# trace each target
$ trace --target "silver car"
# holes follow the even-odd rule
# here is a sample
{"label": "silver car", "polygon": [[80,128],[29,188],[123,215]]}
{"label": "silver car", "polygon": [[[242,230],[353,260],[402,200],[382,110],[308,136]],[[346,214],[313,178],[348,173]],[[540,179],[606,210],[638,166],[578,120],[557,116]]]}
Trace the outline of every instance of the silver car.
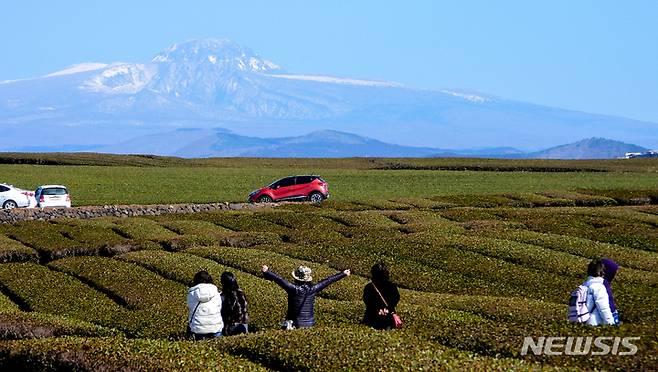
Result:
{"label": "silver car", "polygon": [[29,207],[31,203],[28,195],[22,190],[18,189],[11,185],[5,184],[0,184],[0,206],[4,209],[11,209],[19,207]]}

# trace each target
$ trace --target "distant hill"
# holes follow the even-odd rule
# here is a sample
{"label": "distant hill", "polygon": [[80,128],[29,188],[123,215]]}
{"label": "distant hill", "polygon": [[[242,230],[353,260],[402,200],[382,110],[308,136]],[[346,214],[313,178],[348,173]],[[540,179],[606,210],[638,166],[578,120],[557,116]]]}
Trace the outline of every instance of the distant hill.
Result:
{"label": "distant hill", "polygon": [[317,131],[301,136],[277,138],[261,138],[237,135],[221,129],[209,130],[198,129],[196,130],[182,129],[160,134],[143,136],[114,146],[99,147],[94,151],[121,154],[151,154],[175,156],[192,158],[211,157],[296,157],[304,158],[313,157],[331,158],[336,157],[428,157],[440,149],[395,145],[348,133],[330,130]]}
{"label": "distant hill", "polygon": [[540,151],[526,154],[524,158],[549,159],[608,159],[622,157],[627,152],[643,152],[648,149],[636,145],[603,138],[589,138],[577,142],[554,147]]}
{"label": "distant hill", "polygon": [[438,158],[490,158],[513,159],[612,159],[624,156],[625,152],[643,152],[648,150],[639,146],[602,138],[592,138],[535,152],[526,152],[510,147],[464,149],[445,149],[396,145],[357,135],[333,130],[322,130],[299,136],[272,138],[239,135],[222,128],[209,129],[191,128],[182,128],[174,131],[140,136],[112,146],[91,145],[78,148],[73,145],[52,146],[44,147],[36,146],[13,148],[15,152],[95,152],[111,154],[138,154],[189,158],[234,157],[305,158],[377,157]]}

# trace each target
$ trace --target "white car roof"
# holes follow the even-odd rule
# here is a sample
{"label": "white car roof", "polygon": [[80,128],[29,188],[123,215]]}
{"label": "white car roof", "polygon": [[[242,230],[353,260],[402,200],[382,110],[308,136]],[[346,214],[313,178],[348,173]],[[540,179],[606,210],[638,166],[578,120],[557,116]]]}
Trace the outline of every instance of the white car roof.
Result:
{"label": "white car roof", "polygon": [[60,185],[42,185],[37,188],[65,188],[66,190],[66,186]]}

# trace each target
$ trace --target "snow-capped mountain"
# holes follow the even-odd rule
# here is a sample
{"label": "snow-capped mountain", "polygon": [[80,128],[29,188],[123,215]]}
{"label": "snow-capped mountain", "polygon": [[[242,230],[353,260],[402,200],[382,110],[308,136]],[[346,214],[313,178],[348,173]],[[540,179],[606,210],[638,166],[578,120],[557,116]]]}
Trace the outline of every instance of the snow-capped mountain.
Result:
{"label": "snow-capped mountain", "polygon": [[236,135],[259,137],[294,137],[325,129],[347,132],[394,144],[440,148],[462,148],[508,146],[533,150],[589,137],[606,137],[651,147],[658,143],[658,124],[534,105],[461,90],[419,90],[384,81],[291,73],[247,48],[227,40],[204,39],[175,44],[147,61],[139,63],[83,63],[38,78],[0,82],[0,150],[20,148],[54,148],[66,146],[114,145],[182,128],[225,128]]}

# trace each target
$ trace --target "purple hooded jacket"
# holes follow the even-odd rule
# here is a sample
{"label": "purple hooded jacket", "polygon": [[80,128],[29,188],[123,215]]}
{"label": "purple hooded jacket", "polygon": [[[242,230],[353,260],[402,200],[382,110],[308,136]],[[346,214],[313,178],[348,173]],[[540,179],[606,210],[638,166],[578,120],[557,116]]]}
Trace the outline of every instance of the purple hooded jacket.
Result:
{"label": "purple hooded jacket", "polygon": [[609,299],[610,309],[613,314],[616,310],[616,306],[611,287],[611,283],[615,276],[619,268],[618,264],[616,264],[613,260],[609,259],[603,259],[602,262],[605,270],[604,279],[604,285],[607,291]]}

